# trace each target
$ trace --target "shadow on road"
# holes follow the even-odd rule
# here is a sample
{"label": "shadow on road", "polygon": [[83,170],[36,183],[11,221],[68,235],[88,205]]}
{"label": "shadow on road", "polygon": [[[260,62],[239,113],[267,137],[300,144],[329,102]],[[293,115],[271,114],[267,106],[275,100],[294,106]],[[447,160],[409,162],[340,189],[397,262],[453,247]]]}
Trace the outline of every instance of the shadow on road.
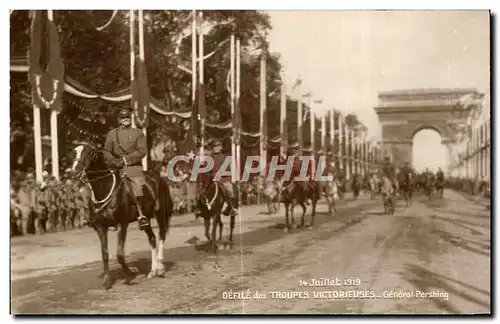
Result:
{"label": "shadow on road", "polygon": [[[101,280],[98,276],[101,266],[101,261],[96,261],[79,266],[69,267],[59,273],[17,280],[11,283],[12,305],[16,312],[36,312],[39,306],[30,307],[41,303],[39,298],[27,303],[22,303],[23,298],[36,291],[39,297],[56,301],[60,298],[68,299],[68,295],[81,294],[94,289],[101,289]],[[233,236],[234,248],[219,251],[218,257],[232,255],[247,255],[253,253],[252,247],[281,239],[286,235],[293,235],[304,231],[299,229],[286,234],[279,230],[274,230],[268,226]],[[165,275],[168,281],[169,275],[175,268],[177,272],[182,268],[179,264],[193,261],[197,264],[202,264],[214,259],[213,253],[204,252],[204,248],[196,248],[191,246],[168,249],[168,236],[167,236],[165,253],[167,273]],[[334,231],[328,230],[317,235],[328,237],[344,230],[360,221],[360,219],[352,215],[373,204],[373,202],[368,202],[340,210],[330,218],[327,213],[317,213],[315,220],[315,226],[319,226],[325,223],[336,221],[345,223]],[[127,254],[127,261],[130,267],[139,275],[146,275],[150,268],[150,250]],[[116,281],[126,280],[125,275],[117,263],[113,259],[110,263],[111,275]],[[15,307],[17,299],[23,304]],[[89,252],[99,254],[98,249]],[[138,280],[145,276],[137,276]],[[137,282],[132,280],[131,285]],[[111,256],[115,252],[111,250]],[[196,269],[196,265],[190,268]],[[235,229],[238,230],[238,224]],[[227,240],[226,236],[222,238]]]}
{"label": "shadow on road", "polygon": [[[417,265],[411,264],[407,264],[403,273],[399,273],[404,279],[413,285],[419,290],[429,292],[437,290],[449,293],[450,297],[446,300],[438,298],[431,298],[432,302],[441,310],[452,313],[461,313],[461,311],[451,305],[450,300],[453,296],[457,296],[491,311],[490,306],[490,292],[477,288],[473,286],[449,277],[429,271]],[[485,298],[488,298],[488,301],[484,301],[470,294],[469,291],[473,291],[480,294]],[[457,285],[463,289],[456,288]]]}

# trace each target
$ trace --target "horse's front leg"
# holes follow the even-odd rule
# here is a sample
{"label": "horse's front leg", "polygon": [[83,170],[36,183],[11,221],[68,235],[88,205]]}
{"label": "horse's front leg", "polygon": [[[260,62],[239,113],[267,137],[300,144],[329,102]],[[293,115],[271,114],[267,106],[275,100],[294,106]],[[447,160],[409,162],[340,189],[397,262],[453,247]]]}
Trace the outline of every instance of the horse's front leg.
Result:
{"label": "horse's front leg", "polygon": [[230,219],[230,229],[229,242],[230,248],[233,248],[233,234],[235,226],[235,216],[231,216]]}
{"label": "horse's front leg", "polygon": [[212,241],[209,233],[210,225],[210,217],[204,217],[204,221],[205,237],[206,237],[208,242]]}
{"label": "horse's front leg", "polygon": [[150,244],[151,254],[151,267],[150,271],[147,276],[148,280],[156,276],[157,270],[158,270],[157,247],[156,237],[151,227],[149,226],[144,230],[148,238],[149,244]]}
{"label": "horse's front leg", "polygon": [[313,198],[312,205],[312,210],[311,219],[310,223],[308,227],[309,230],[313,229],[315,217],[316,209],[316,205],[318,200],[317,198]]}
{"label": "horse's front leg", "polygon": [[219,241],[222,241],[223,227],[224,226],[222,220],[219,223]]}
{"label": "horse's front leg", "polygon": [[[304,227],[305,225],[305,220],[306,208],[307,208],[305,204],[305,202],[301,202],[303,203],[300,203],[303,213],[302,211],[301,223],[301,227]],[[313,204],[314,206],[314,201]]]}
{"label": "horse's front leg", "polygon": [[220,212],[215,214],[214,216],[214,220],[212,223],[211,240],[212,248],[214,253],[217,253],[218,247],[217,248],[216,233],[217,227],[221,221],[221,217]]}
{"label": "horse's front leg", "polygon": [[288,232],[290,226],[289,219],[289,204],[287,203],[285,203],[285,227],[283,228],[283,232],[286,233]]}
{"label": "horse's front leg", "polygon": [[99,276],[104,279],[103,284],[106,289],[110,289],[113,283],[111,278],[109,274],[109,261],[108,242],[107,237],[108,231],[107,227],[103,226],[94,227],[98,235],[101,245],[101,252],[103,268],[103,273]]}
{"label": "horse's front leg", "polygon": [[290,206],[290,212],[291,222],[291,226],[294,230],[297,227],[295,223],[294,214],[295,204],[292,202]]}
{"label": "horse's front leg", "polygon": [[125,255],[124,248],[127,235],[127,228],[128,224],[123,224],[119,225],[118,237],[117,246],[117,260],[118,262],[121,266],[124,271],[126,276],[127,276],[127,283],[129,283],[133,274],[133,273],[130,269],[126,263],[125,259]]}

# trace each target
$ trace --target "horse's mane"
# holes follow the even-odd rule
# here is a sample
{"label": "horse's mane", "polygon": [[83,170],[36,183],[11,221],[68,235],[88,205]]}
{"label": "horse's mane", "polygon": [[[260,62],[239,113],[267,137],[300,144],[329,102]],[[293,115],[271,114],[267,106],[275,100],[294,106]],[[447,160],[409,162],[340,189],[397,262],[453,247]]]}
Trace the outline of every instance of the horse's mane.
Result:
{"label": "horse's mane", "polygon": [[109,168],[105,160],[104,156],[104,152],[106,151],[102,146],[97,144],[93,142],[86,141],[82,141],[77,144],[82,145],[88,148],[92,151],[93,157],[88,167],[88,170],[100,170],[98,171],[110,169]]}

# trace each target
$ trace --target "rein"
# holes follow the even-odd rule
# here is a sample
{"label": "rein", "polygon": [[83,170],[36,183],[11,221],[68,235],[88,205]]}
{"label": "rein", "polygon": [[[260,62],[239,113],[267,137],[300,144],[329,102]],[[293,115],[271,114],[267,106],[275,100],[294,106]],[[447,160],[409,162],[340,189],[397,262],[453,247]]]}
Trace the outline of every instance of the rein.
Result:
{"label": "rein", "polygon": [[200,195],[200,199],[202,197],[204,198],[204,202],[208,209],[209,210],[213,209],[212,208],[212,206],[216,199],[218,195],[219,189],[219,184],[215,182],[212,183],[215,185],[215,192],[212,198],[209,202],[205,194],[207,190],[208,186],[205,189]]}

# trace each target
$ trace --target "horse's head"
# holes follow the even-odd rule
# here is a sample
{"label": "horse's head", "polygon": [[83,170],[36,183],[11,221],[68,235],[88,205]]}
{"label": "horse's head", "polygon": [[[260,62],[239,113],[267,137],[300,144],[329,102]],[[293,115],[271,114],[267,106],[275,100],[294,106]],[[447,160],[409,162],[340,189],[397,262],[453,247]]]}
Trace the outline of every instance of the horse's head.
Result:
{"label": "horse's head", "polygon": [[80,142],[74,149],[75,155],[72,166],[72,171],[79,179],[85,176],[86,171],[92,168],[92,165],[100,161],[102,156],[99,149],[95,144],[87,142]]}

